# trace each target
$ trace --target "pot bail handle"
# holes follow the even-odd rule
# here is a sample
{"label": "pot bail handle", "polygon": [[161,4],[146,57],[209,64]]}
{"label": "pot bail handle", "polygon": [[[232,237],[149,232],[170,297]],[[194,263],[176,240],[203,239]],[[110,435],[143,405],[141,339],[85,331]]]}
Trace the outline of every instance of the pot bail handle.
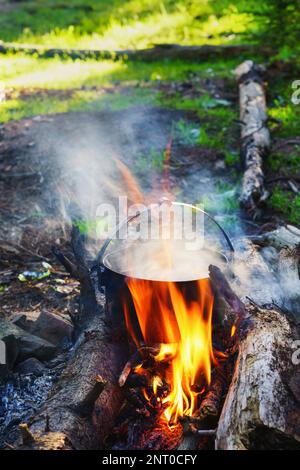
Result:
{"label": "pot bail handle", "polygon": [[[129,224],[133,220],[140,216],[142,214],[149,211],[151,209],[147,206],[144,210],[138,211],[133,215],[122,220],[119,224],[116,229],[110,237],[106,239],[101,248],[97,256],[96,260],[96,264],[101,264],[103,257],[108,246],[113,239],[116,238],[119,232],[123,226]],[[221,225],[216,220],[214,217],[204,210],[196,206],[190,204],[177,202],[171,202],[172,205],[178,205],[188,207],[192,209],[202,213],[216,225],[219,229],[223,235],[227,243],[229,249],[232,254],[235,251],[232,243],[228,235]],[[160,205],[169,200],[163,199],[157,204]]]}

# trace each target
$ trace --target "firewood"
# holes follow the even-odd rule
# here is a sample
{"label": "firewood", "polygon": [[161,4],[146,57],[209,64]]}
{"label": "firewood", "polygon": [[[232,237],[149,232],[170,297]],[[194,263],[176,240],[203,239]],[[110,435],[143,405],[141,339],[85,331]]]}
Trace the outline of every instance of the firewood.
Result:
{"label": "firewood", "polygon": [[35,440],[34,436],[29,429],[28,425],[27,423],[23,423],[19,425],[19,428],[21,432],[22,441],[23,445],[25,445],[32,444]]}
{"label": "firewood", "polygon": [[251,325],[251,320],[243,302],[239,298],[232,289],[221,270],[217,266],[211,265],[209,267],[209,276],[213,290],[219,301],[223,299],[229,307],[230,313],[230,319],[224,319],[223,324],[225,327],[224,335],[229,339],[231,335],[231,330],[234,325],[237,329],[237,333],[240,335],[245,335],[247,330]]}
{"label": "firewood", "polygon": [[293,341],[299,338],[299,332],[293,320],[276,309],[268,309],[247,305],[246,307],[253,320],[253,325],[244,338],[240,341],[239,350],[232,381],[228,391],[219,421],[216,438],[216,448],[227,450],[262,449],[300,449],[300,421],[299,398],[300,366],[292,362],[293,348]]}
{"label": "firewood", "polygon": [[154,356],[158,354],[159,350],[159,345],[149,346],[144,345],[137,349],[132,355],[125,365],[120,375],[118,382],[120,387],[124,386],[132,370],[136,367],[144,361],[142,360],[150,359]]}
{"label": "firewood", "polygon": [[263,161],[269,150],[270,146],[270,135],[267,126],[267,117],[265,91],[261,74],[261,69],[248,59],[235,69],[235,76],[239,86],[240,109],[241,135],[241,157],[245,169],[240,196],[240,201],[241,205],[251,216],[255,217],[258,213],[259,208],[269,195],[264,183]]}
{"label": "firewood", "polygon": [[91,415],[96,401],[105,387],[106,383],[104,379],[98,375],[95,377],[95,381],[87,391],[80,402],[80,399],[74,406],[74,410],[82,416],[87,416]]}
{"label": "firewood", "polygon": [[194,425],[191,424],[190,427],[191,431],[195,434],[199,436],[215,436],[216,434],[216,429],[199,429]]}
{"label": "firewood", "polygon": [[296,227],[289,225],[285,226],[281,226],[274,230],[263,233],[252,237],[253,242],[261,246],[272,246],[279,250],[284,247],[295,248],[300,242],[300,230]]}
{"label": "firewood", "polygon": [[221,404],[224,392],[225,392],[227,380],[225,367],[220,365],[214,369],[212,375],[212,379],[208,391],[205,396],[201,403],[197,416],[202,423],[207,423],[216,425],[217,423],[220,412]]}
{"label": "firewood", "polygon": [[[123,367],[123,359],[128,353],[128,347],[125,332],[123,341],[114,341],[112,328],[105,318],[104,311],[104,302],[97,294],[97,282],[88,266],[80,234],[77,230],[73,228],[72,237],[72,243],[76,267],[79,276],[81,287],[81,306],[77,323],[77,338],[71,359],[47,400],[27,424],[34,439],[30,444],[30,449],[98,449],[104,447],[105,438],[114,425],[114,421],[124,400],[124,393],[117,383],[118,377]],[[29,447],[22,442],[16,442],[16,447],[20,449]]]}

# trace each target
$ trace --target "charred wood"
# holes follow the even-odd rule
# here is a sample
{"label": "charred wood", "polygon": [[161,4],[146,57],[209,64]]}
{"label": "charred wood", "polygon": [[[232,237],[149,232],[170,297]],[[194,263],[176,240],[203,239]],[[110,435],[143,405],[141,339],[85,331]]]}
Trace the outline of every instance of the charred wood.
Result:
{"label": "charred wood", "polygon": [[[126,336],[118,342],[114,341],[112,329],[105,316],[104,301],[97,296],[97,286],[89,268],[81,236],[77,230],[73,228],[72,235],[72,244],[74,256],[74,264],[81,287],[81,303],[79,316],[77,320],[77,339],[72,351],[71,358],[59,380],[41,409],[22,428],[23,438],[15,445],[21,449],[25,448],[36,449],[98,449],[105,447],[105,438],[111,429],[124,400],[124,394],[118,385],[118,378],[124,363],[122,358],[128,354]],[[27,429],[32,437],[30,441],[24,437]]]}

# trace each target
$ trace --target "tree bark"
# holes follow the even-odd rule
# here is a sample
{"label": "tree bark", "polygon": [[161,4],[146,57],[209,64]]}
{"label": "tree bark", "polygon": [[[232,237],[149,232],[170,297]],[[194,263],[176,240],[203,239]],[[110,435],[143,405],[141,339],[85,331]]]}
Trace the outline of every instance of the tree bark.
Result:
{"label": "tree bark", "polygon": [[216,448],[225,450],[268,449],[300,449],[300,411],[299,407],[300,391],[300,367],[293,360],[293,341],[299,338],[299,333],[292,321],[287,316],[276,310],[261,309],[253,306],[246,306],[253,320],[253,328],[240,343],[238,356],[232,381],[222,411],[218,426],[216,440]]}
{"label": "tree bark", "polygon": [[300,362],[292,343],[300,337],[299,329],[293,319],[276,308],[261,308],[255,304],[244,304],[237,296],[221,271],[214,266],[210,266],[210,277],[215,294],[226,303],[230,313],[225,319],[225,330],[229,317],[237,326],[234,340],[236,346],[231,349],[238,351],[232,379],[226,397],[218,425],[216,439],[216,448],[227,450],[258,449],[300,449]]}
{"label": "tree bark", "polygon": [[104,440],[111,428],[123,401],[123,391],[118,387],[117,378],[123,364],[122,358],[127,354],[123,343],[119,345],[110,338],[106,331],[106,327],[102,319],[97,318],[80,339],[81,343],[76,350],[72,359],[40,411],[33,418],[29,424],[33,439],[29,444],[23,441],[18,448],[43,449],[98,449],[104,447]]}
{"label": "tree bark", "polygon": [[[79,232],[73,228],[72,237],[72,245],[76,263],[64,261],[65,267],[81,281],[80,308],[76,324],[77,330],[77,339],[73,349],[71,360],[45,403],[29,423],[22,423],[21,428],[21,440],[16,444],[19,449],[53,450],[62,449],[100,449],[105,447],[105,438],[111,429],[124,399],[124,392],[118,385],[118,378],[128,355],[126,337],[115,338],[111,326],[111,322],[105,317],[104,300],[98,291],[98,284],[93,272],[88,268],[85,257],[84,249]],[[56,256],[62,261],[64,256],[56,250]]]}
{"label": "tree bark", "polygon": [[235,69],[235,76],[239,86],[240,117],[241,125],[241,158],[245,169],[242,184],[240,199],[241,206],[252,216],[256,216],[261,205],[269,195],[264,184],[263,161],[269,150],[270,146],[270,135],[267,126],[267,113],[265,92],[260,68],[254,64],[251,60],[247,60]]}
{"label": "tree bark", "polygon": [[[2,43],[0,46],[0,53],[23,52],[30,55],[37,54],[43,58],[50,58],[58,56],[64,58],[70,58],[74,60],[79,59],[88,59],[88,58],[101,60],[117,60],[122,59],[126,60],[151,62],[156,60],[175,59],[189,60],[194,61],[219,56],[224,56],[237,57],[244,54],[250,54],[255,52],[256,47],[251,45],[222,45],[216,46],[212,45],[194,46],[182,46],[175,44],[157,44],[152,48],[136,50],[119,50],[115,51],[99,50],[86,50],[59,48],[46,48],[39,46],[28,46],[13,44],[8,44]],[[267,47],[263,47],[260,52],[269,55],[272,51]]]}

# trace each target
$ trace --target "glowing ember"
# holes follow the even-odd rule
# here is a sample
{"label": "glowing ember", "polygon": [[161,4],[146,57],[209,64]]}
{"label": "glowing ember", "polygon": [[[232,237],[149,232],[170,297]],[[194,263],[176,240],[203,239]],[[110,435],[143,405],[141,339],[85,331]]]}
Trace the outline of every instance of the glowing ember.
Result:
{"label": "glowing ember", "polygon": [[[155,359],[158,364],[162,362],[170,364],[165,368],[165,378],[170,388],[168,394],[162,398],[165,416],[170,424],[177,424],[179,416],[192,415],[197,408],[197,397],[205,385],[210,383],[211,371],[211,363],[215,361],[212,346],[212,318],[213,296],[208,278],[193,282],[194,291],[191,299],[185,295],[184,289],[179,283],[152,281],[129,278],[127,282],[134,304],[144,342],[149,345],[160,343],[160,349]],[[132,327],[127,309],[125,307],[125,315],[127,327],[135,343],[140,347],[140,345]],[[162,383],[162,378],[157,375],[153,377],[152,382],[153,394],[157,396],[159,387]]]}

